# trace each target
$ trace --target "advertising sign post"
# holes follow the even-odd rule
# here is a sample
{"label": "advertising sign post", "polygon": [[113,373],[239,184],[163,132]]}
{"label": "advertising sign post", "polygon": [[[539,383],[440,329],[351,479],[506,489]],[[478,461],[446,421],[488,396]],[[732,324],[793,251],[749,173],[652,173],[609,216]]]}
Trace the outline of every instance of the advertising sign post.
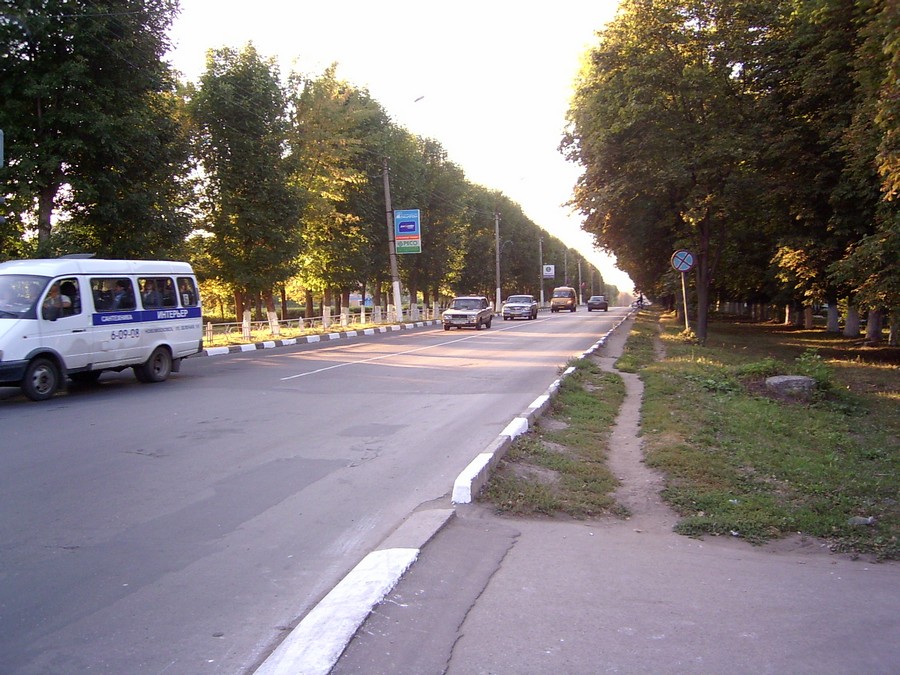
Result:
{"label": "advertising sign post", "polygon": [[395,238],[396,254],[408,254],[421,253],[421,234],[420,209],[412,209],[410,210],[394,210]]}

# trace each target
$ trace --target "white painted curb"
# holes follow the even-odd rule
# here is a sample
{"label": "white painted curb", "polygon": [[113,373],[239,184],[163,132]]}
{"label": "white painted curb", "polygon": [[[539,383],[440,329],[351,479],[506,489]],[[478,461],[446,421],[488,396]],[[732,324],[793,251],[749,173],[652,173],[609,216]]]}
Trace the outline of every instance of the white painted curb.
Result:
{"label": "white painted curb", "polygon": [[357,630],[376,604],[383,599],[418,556],[419,550],[398,548],[375,551],[366,556],[300,623],[256,671],[256,675],[327,675]]}

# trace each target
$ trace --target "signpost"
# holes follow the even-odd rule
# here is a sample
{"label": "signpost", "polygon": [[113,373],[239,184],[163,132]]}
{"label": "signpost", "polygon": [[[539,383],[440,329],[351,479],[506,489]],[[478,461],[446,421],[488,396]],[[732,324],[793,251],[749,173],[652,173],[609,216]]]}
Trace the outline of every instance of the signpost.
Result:
{"label": "signpost", "polygon": [[675,270],[681,272],[685,326],[685,330],[689,332],[690,328],[688,314],[688,307],[686,289],[686,273],[694,267],[695,263],[694,255],[689,250],[681,249],[672,254],[671,263]]}

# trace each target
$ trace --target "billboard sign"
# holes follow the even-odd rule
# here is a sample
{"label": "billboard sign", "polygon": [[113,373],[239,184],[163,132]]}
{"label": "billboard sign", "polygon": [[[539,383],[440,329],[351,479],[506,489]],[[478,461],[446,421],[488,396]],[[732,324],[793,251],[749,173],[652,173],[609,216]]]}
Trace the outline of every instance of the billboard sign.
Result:
{"label": "billboard sign", "polygon": [[395,252],[398,254],[421,253],[421,222],[419,209],[413,209],[409,210],[394,210],[394,228]]}
{"label": "billboard sign", "polygon": [[555,265],[549,264],[543,264],[543,278],[547,279],[550,278],[550,279],[555,278]]}

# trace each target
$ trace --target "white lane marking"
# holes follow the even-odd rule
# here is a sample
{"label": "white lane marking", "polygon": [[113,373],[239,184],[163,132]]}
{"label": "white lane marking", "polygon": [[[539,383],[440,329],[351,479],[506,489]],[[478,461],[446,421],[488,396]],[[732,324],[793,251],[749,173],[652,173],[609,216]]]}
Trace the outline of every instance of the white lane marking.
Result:
{"label": "white lane marking", "polygon": [[[280,378],[281,381],[286,381],[320,373],[335,369],[353,365],[364,364],[405,355],[440,347],[475,338],[484,334],[477,331],[475,334],[460,338],[443,342],[436,344],[403,351],[386,354],[361,360],[344,362],[310,371]],[[510,327],[500,328],[497,332],[513,329],[511,325]]]}

